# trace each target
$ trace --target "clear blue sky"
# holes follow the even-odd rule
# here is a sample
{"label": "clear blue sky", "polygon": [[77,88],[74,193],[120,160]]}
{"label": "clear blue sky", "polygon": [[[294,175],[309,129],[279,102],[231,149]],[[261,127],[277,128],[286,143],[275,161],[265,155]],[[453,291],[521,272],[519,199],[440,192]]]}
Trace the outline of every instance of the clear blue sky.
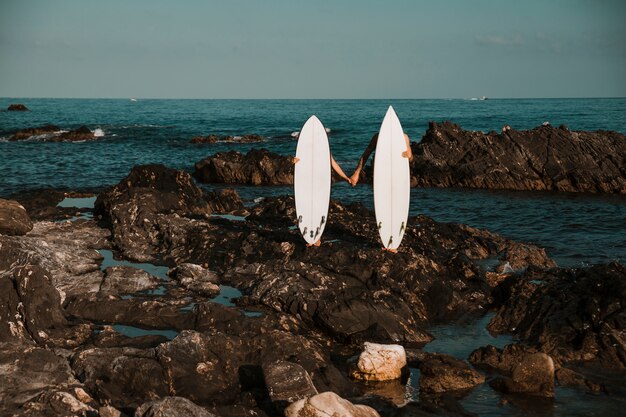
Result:
{"label": "clear blue sky", "polygon": [[206,0],[202,1],[108,0],[0,0],[0,97],[130,97],[153,98],[464,98],[485,95],[491,97],[626,97],[626,0],[443,0],[439,1],[297,0]]}

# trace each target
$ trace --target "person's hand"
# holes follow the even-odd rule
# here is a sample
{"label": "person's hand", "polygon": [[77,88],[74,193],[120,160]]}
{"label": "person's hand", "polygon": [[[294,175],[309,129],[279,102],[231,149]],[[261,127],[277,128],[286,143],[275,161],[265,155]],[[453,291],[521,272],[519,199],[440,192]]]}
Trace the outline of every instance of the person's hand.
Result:
{"label": "person's hand", "polygon": [[402,153],[402,157],[405,158],[409,158],[409,156],[407,151],[403,151]]}
{"label": "person's hand", "polygon": [[353,187],[356,186],[359,180],[360,175],[360,171],[358,168],[352,175],[350,178],[351,181],[350,182]]}
{"label": "person's hand", "polygon": [[352,179],[348,177],[346,177],[345,180],[352,186],[354,186]]}
{"label": "person's hand", "polygon": [[295,163],[299,162],[300,159],[296,157],[293,157],[293,161],[292,159],[293,164],[297,164]]}

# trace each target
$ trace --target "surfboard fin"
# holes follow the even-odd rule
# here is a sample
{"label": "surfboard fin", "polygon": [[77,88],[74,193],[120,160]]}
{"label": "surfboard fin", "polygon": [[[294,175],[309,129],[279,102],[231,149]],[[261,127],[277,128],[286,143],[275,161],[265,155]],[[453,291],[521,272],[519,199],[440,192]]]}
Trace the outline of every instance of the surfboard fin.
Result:
{"label": "surfboard fin", "polygon": [[310,232],[310,237],[313,238],[314,238],[314,234],[312,229]]}
{"label": "surfboard fin", "polygon": [[382,227],[382,222],[379,222],[378,226],[378,230],[380,230]]}
{"label": "surfboard fin", "polygon": [[302,232],[303,235],[306,235],[308,229],[306,226]]}
{"label": "surfboard fin", "polygon": [[390,236],[390,237],[389,241],[387,245],[388,247],[392,245],[393,241],[393,236]]}
{"label": "surfboard fin", "polygon": [[319,226],[316,230],[316,232],[314,238],[315,238],[319,235],[320,231],[320,230]]}
{"label": "surfboard fin", "polygon": [[404,230],[405,228],[405,224],[403,221],[400,228],[400,232],[401,234]]}
{"label": "surfboard fin", "polygon": [[320,224],[320,226],[324,224],[326,220],[325,217],[326,216],[322,216]]}
{"label": "surfboard fin", "polygon": [[302,221],[302,216],[299,216],[298,219],[298,223],[299,225]]}

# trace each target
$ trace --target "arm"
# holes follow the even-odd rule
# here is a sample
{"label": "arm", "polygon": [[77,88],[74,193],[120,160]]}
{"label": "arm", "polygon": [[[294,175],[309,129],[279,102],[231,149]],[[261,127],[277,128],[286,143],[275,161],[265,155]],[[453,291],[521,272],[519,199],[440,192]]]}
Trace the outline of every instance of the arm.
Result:
{"label": "arm", "polygon": [[342,178],[351,184],[352,184],[351,179],[347,177],[347,176],[331,154],[331,166],[334,171]]}
{"label": "arm", "polygon": [[412,151],[409,138],[407,134],[404,134],[407,150],[402,153],[402,156],[409,159],[409,161],[412,161],[413,157]]}
{"label": "arm", "polygon": [[351,182],[353,186],[356,185],[359,179],[361,170],[362,170],[369,157],[376,147],[378,138],[378,132],[372,136],[372,137],[367,147],[359,160],[357,167],[351,177]]}

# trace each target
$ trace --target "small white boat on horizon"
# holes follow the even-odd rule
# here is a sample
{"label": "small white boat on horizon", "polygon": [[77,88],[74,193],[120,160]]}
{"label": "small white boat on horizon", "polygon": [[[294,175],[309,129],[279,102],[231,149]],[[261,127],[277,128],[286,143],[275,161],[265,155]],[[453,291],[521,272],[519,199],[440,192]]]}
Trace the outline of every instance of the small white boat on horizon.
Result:
{"label": "small white boat on horizon", "polygon": [[133,102],[137,102],[137,99],[135,98],[130,98],[130,101]]}

